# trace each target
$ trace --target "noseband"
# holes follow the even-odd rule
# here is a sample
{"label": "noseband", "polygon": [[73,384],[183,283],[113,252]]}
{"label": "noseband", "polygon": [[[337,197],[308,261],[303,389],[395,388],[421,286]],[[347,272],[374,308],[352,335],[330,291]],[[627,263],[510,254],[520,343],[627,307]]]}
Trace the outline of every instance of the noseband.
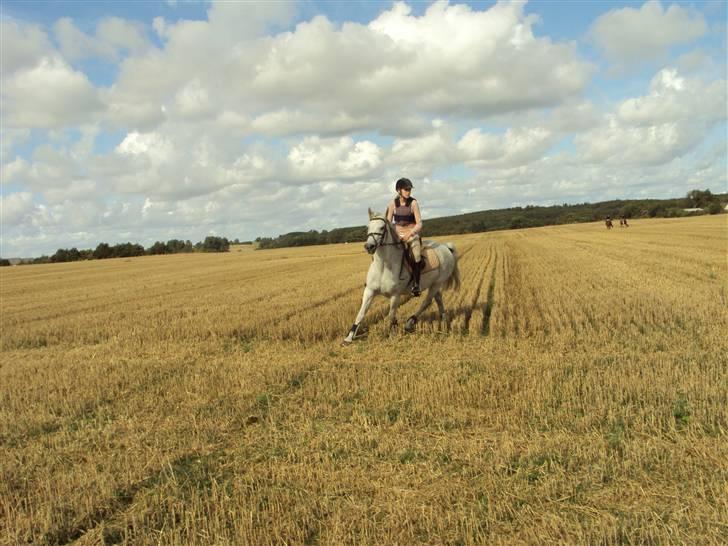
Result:
{"label": "noseband", "polygon": [[[384,243],[386,236],[387,231],[386,226],[387,220],[383,218],[375,218],[376,220],[380,220],[384,222],[383,226],[384,228],[382,232],[367,232],[367,242],[371,236],[373,238],[375,246],[375,250]],[[379,239],[376,238],[379,237]]]}

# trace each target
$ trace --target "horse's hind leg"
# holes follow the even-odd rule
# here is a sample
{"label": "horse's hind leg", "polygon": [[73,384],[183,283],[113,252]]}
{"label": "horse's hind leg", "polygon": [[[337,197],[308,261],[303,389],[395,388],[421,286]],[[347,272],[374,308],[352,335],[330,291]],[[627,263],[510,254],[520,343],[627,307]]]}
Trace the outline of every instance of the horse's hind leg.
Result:
{"label": "horse's hind leg", "polygon": [[448,318],[445,309],[441,290],[439,290],[434,296],[438,309],[440,316],[440,322],[447,326],[448,322]]}
{"label": "horse's hind leg", "polygon": [[423,300],[418,309],[412,316],[410,316],[405,325],[405,331],[409,333],[413,332],[418,319],[419,315],[430,305],[436,293],[439,292],[440,287],[437,287],[437,292],[434,287],[431,287],[428,291],[425,299]]}

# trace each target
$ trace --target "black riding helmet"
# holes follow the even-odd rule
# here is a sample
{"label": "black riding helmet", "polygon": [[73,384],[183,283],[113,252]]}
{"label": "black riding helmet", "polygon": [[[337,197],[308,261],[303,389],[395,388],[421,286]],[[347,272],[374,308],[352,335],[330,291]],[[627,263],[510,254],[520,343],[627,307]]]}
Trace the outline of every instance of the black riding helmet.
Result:
{"label": "black riding helmet", "polygon": [[412,190],[413,186],[412,182],[407,178],[400,178],[396,183],[396,190],[398,193],[400,189],[408,189]]}

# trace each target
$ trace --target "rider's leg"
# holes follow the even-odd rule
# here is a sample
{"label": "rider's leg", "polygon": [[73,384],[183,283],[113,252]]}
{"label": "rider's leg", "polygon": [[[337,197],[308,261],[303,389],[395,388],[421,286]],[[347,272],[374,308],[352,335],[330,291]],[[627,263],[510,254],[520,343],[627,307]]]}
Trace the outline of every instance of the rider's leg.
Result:
{"label": "rider's leg", "polygon": [[419,296],[421,291],[420,286],[420,280],[421,274],[424,264],[423,260],[421,258],[421,240],[418,235],[409,242],[409,246],[411,250],[413,258],[413,277],[414,283],[411,291],[413,296]]}

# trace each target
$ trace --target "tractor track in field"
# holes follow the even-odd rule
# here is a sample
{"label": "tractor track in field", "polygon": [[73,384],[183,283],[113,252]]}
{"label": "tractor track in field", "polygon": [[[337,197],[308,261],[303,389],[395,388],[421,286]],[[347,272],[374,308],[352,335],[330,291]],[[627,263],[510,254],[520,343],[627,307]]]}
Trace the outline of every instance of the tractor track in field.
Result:
{"label": "tractor track in field", "polygon": [[497,268],[498,262],[497,255],[494,251],[493,258],[493,263],[492,272],[490,277],[486,296],[486,300],[483,312],[483,320],[480,333],[481,336],[488,336],[490,333],[490,322],[494,301],[494,294],[496,282]]}
{"label": "tractor track in field", "polygon": [[495,250],[491,248],[491,251],[483,262],[482,266],[477,273],[478,283],[473,297],[472,297],[470,305],[465,307],[463,327],[463,334],[469,334],[469,329],[471,317],[473,312],[477,306],[484,280],[489,266],[495,255]]}

